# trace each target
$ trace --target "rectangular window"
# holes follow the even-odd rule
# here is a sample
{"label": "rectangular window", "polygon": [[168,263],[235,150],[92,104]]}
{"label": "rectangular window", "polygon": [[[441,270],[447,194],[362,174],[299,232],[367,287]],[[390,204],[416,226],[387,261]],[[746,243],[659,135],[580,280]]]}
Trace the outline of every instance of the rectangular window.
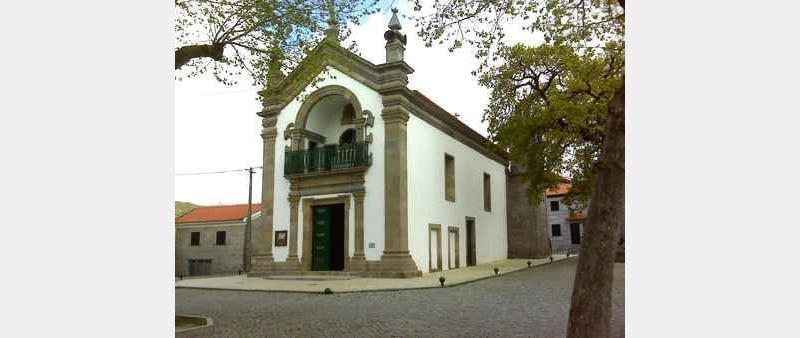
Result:
{"label": "rectangular window", "polygon": [[551,211],[559,211],[559,201],[551,201],[550,203],[550,207]]}
{"label": "rectangular window", "polygon": [[560,237],[561,235],[561,231],[560,224],[553,224],[551,225],[552,229],[552,236],[555,237]]}
{"label": "rectangular window", "polygon": [[455,201],[455,170],[454,157],[445,153],[445,200],[453,202]]}
{"label": "rectangular window", "polygon": [[225,245],[226,243],[226,232],[224,231],[217,231],[216,234],[216,245]]}
{"label": "rectangular window", "polygon": [[483,186],[484,206],[484,210],[488,212],[492,211],[491,210],[491,177],[489,174],[485,173],[483,175]]}
{"label": "rectangular window", "polygon": [[191,232],[191,236],[190,243],[191,246],[199,246],[200,242],[200,232]]}

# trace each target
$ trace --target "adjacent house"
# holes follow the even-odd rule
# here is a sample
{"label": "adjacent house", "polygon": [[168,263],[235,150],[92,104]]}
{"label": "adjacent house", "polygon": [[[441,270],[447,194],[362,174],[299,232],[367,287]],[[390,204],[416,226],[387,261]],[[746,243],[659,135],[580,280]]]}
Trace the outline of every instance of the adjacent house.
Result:
{"label": "adjacent house", "polygon": [[564,202],[563,198],[572,186],[567,180],[558,184],[557,186],[546,191],[546,206],[548,214],[547,218],[550,226],[550,234],[552,249],[553,252],[577,252],[580,246],[584,223],[589,209],[571,211],[569,206]]}
{"label": "adjacent house", "polygon": [[[365,276],[402,278],[490,262],[508,257],[508,213],[507,188],[508,161],[504,152],[420,92],[408,86],[413,67],[404,61],[406,37],[395,12],[384,35],[386,55],[384,63],[375,64],[341,47],[335,20],[331,20],[325,39],[291,72],[279,82],[271,82],[260,94],[263,100],[262,121],[263,154],[262,203],[259,232],[253,231],[250,276],[303,273],[310,270],[319,273],[347,273]],[[274,238],[288,233],[288,246],[277,246]]]}
{"label": "adjacent house", "polygon": [[[243,270],[244,258],[244,247],[248,214],[247,203],[238,205],[206,206],[197,207],[191,211],[175,219],[176,232],[175,255],[175,263],[176,275],[190,276],[233,273]],[[252,205],[252,232],[257,230],[261,207],[260,202]]]}

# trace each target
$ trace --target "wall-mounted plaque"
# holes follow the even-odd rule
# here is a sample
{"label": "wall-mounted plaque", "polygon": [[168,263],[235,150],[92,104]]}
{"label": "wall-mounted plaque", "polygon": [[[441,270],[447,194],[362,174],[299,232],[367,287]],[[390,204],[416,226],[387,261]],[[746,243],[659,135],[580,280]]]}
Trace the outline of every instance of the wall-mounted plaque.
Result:
{"label": "wall-mounted plaque", "polygon": [[275,231],[275,246],[287,246],[288,238],[288,232],[287,230],[283,230],[281,231]]}

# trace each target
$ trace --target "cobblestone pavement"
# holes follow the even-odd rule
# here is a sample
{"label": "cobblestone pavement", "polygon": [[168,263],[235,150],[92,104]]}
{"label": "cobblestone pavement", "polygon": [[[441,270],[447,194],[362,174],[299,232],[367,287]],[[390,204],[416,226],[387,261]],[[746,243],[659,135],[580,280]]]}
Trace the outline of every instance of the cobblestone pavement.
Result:
{"label": "cobblestone pavement", "polygon": [[[561,337],[565,335],[572,286],[577,260],[572,259],[451,288],[324,295],[261,292],[253,291],[226,291],[183,289],[176,289],[176,313],[209,315],[215,324],[211,327],[179,334],[180,337],[340,336],[492,336]],[[613,337],[624,337],[624,264],[615,264],[615,272],[612,327]]]}

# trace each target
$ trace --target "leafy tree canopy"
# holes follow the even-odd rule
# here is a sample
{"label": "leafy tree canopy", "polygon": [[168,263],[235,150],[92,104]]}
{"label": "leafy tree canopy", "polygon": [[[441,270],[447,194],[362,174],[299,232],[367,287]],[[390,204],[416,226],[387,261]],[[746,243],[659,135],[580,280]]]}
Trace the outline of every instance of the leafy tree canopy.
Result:
{"label": "leafy tree canopy", "polygon": [[576,209],[583,209],[592,187],[593,165],[599,158],[604,139],[608,104],[620,84],[624,58],[621,49],[610,42],[606,49],[599,53],[592,51],[580,54],[568,46],[547,44],[531,47],[519,44],[511,47],[501,49],[499,53],[500,65],[488,69],[480,78],[480,84],[491,88],[490,102],[484,113],[484,120],[489,122],[488,130],[494,140],[509,150],[512,159],[528,169],[527,176],[531,182],[533,194],[537,194],[561,181],[561,175],[572,177],[573,188],[566,197],[568,205]]}
{"label": "leafy tree canopy", "polygon": [[[570,176],[574,187],[565,199],[576,209],[583,208],[593,189],[593,165],[601,155],[608,105],[616,89],[620,87],[624,66],[624,11],[615,0],[537,0],[531,1],[509,0],[435,0],[427,7],[419,0],[414,0],[415,8],[420,14],[415,19],[419,35],[428,45],[448,43],[451,51],[464,46],[472,47],[480,64],[473,73],[479,77],[479,82],[491,90],[490,102],[482,119],[488,122],[490,137],[509,152],[513,161],[526,167],[526,177],[531,183],[531,194],[536,195],[559,182],[562,176]],[[506,32],[512,23],[531,33],[530,43],[507,45]],[[536,46],[532,41],[538,37],[542,42]]]}
{"label": "leafy tree canopy", "polygon": [[[318,42],[327,34],[335,34],[342,38],[347,37],[349,24],[358,24],[359,18],[378,11],[377,0],[176,0],[176,34],[175,67],[178,79],[210,73],[220,82],[227,85],[234,85],[241,74],[249,75],[255,85],[264,85],[270,75],[294,65]],[[332,12],[335,17],[336,31],[329,31]]]}

